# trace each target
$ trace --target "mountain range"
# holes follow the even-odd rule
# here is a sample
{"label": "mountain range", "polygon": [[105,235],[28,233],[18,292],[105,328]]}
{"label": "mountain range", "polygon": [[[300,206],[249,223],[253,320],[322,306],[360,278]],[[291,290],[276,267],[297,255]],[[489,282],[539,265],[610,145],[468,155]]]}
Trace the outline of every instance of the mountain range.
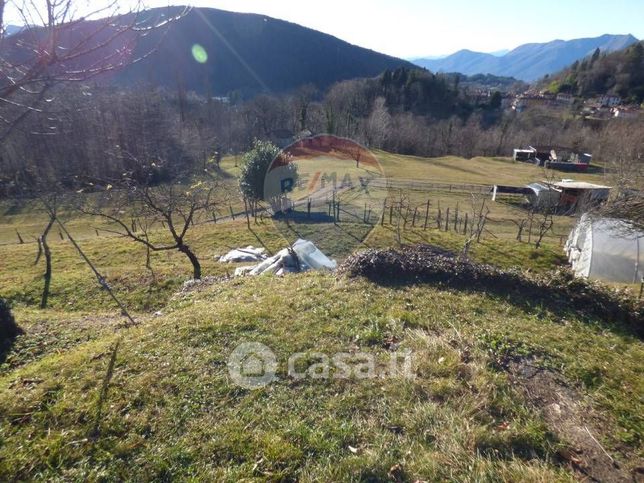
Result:
{"label": "mountain range", "polygon": [[[141,60],[99,77],[95,81],[120,85],[149,84],[182,89],[208,95],[225,96],[235,91],[245,98],[261,92],[286,92],[310,83],[322,90],[341,80],[374,77],[385,71],[404,67],[410,69],[416,67],[411,62],[350,44],[333,36],[292,23],[263,15],[231,12],[210,8],[193,8],[165,29],[154,29],[137,40],[132,57]],[[531,81],[561,70],[578,60],[593,53],[598,47],[603,53],[624,49],[638,40],[631,35],[605,35],[598,37],[565,41],[559,40],[541,44],[524,44],[508,52],[483,53],[463,50],[439,59],[417,59],[415,64],[435,72],[456,72],[467,75],[490,74],[494,76]],[[109,30],[101,31],[101,36],[92,35],[102,26],[101,21],[83,21],[70,24],[59,33],[62,51],[77,44],[79,39],[90,38],[98,42],[110,36]],[[45,35],[45,29],[23,29],[8,25],[7,32],[14,41],[6,45],[5,55],[23,62],[34,53],[21,40],[22,36]],[[101,58],[112,58],[116,50],[121,56],[130,51],[119,44],[121,38],[95,50],[88,45],[87,56],[74,59],[74,64],[65,67],[77,69],[98,64]],[[145,14],[152,18],[173,17],[184,11],[184,6],[146,10]]]}
{"label": "mountain range", "polygon": [[555,40],[545,43],[534,43],[524,44],[502,55],[462,50],[443,58],[437,59],[426,58],[413,60],[415,64],[435,72],[459,72],[467,75],[482,74],[493,74],[499,76],[512,77],[529,82],[559,71],[576,61],[590,55],[598,48],[605,53],[623,49],[639,40],[631,35],[614,35],[606,34],[598,37],[569,40]]}
{"label": "mountain range", "polygon": [[9,36],[19,32],[24,28],[19,26],[8,24],[10,25],[6,25],[4,29],[6,37],[7,36]]}
{"label": "mountain range", "polygon": [[230,12],[211,8],[193,8],[183,17],[176,21],[165,35],[160,30],[144,38],[138,49],[143,52],[160,42],[155,52],[143,61],[127,68],[116,77],[117,82],[149,81],[174,88],[179,81],[187,90],[224,96],[234,90],[249,95],[263,91],[284,92],[309,83],[323,90],[337,81],[362,77],[373,77],[388,69],[414,66],[407,61],[353,45],[327,34],[263,15]]}

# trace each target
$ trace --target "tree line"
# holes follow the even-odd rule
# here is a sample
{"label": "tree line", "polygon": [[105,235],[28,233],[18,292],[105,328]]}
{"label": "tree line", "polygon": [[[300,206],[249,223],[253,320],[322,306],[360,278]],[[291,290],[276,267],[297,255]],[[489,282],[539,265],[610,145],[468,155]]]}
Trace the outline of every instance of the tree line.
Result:
{"label": "tree line", "polygon": [[[641,163],[642,120],[613,120],[600,123],[564,116],[559,112],[536,108],[520,113],[501,109],[498,95],[473,101],[458,84],[458,77],[437,75],[421,70],[397,69],[372,79],[358,79],[336,83],[324,93],[309,85],[285,95],[262,94],[246,101],[230,98],[206,98],[178,87],[173,90],[143,85],[125,89],[87,83],[57,86],[51,89],[46,111],[26,118],[0,147],[0,196],[11,196],[25,187],[55,182],[67,188],[110,183],[125,178],[155,184],[189,177],[196,172],[217,169],[217,162],[226,154],[243,153],[252,147],[254,140],[269,140],[312,133],[327,133],[350,138],[370,148],[411,155],[434,156],[455,155],[469,158],[475,156],[508,156],[514,147],[539,144],[563,145],[594,153],[594,158],[610,163],[623,157],[621,153],[628,150],[632,159]],[[5,111],[13,106],[2,106]]]}

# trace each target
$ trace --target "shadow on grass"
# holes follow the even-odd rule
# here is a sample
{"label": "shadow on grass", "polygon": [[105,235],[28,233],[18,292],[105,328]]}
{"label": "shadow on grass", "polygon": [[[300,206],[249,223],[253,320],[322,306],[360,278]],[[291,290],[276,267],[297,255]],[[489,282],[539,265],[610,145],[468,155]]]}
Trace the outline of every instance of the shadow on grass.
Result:
{"label": "shadow on grass", "polygon": [[266,245],[257,232],[253,230],[252,226],[247,228],[248,229],[262,246],[266,251],[266,253],[270,256],[274,255],[273,254],[269,247]]}
{"label": "shadow on grass", "polygon": [[4,363],[7,355],[11,349],[17,336],[23,333],[22,329],[17,325],[8,304],[4,299],[0,298],[0,364]]}
{"label": "shadow on grass", "polygon": [[280,221],[286,223],[318,224],[321,223],[334,223],[334,218],[325,212],[313,212],[309,213],[305,211],[290,210],[286,213],[280,212],[275,214],[272,218],[276,221]]}
{"label": "shadow on grass", "polygon": [[516,270],[503,270],[495,267],[457,259],[441,249],[426,245],[405,246],[399,249],[368,250],[349,257],[340,268],[340,272],[350,276],[361,276],[383,286],[400,287],[421,283],[425,283],[468,292],[484,293],[512,304],[529,313],[540,313],[545,309],[561,318],[572,315],[583,315],[586,320],[619,334],[644,338],[644,304],[625,294],[611,290],[599,284],[577,278],[569,271],[559,270],[539,275],[528,275]]}
{"label": "shadow on grass", "polygon": [[350,254],[357,248],[368,248],[368,245],[364,241],[374,227],[371,224],[342,222],[332,223],[308,223],[306,219],[302,223],[297,223],[290,220],[288,222],[275,220],[280,232],[289,240],[293,241],[298,238],[309,240],[315,243],[323,252],[329,256],[344,258]]}

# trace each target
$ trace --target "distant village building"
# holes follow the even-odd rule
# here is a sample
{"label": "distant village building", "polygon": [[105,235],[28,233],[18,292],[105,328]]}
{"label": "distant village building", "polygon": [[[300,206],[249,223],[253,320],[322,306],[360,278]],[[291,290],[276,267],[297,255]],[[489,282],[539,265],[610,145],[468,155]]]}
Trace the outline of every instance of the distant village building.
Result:
{"label": "distant village building", "polygon": [[599,105],[603,107],[614,107],[620,105],[622,101],[621,97],[616,95],[608,94],[604,94],[606,95],[602,95],[599,99]]}
{"label": "distant village building", "polygon": [[558,93],[556,97],[556,101],[561,104],[568,105],[572,105],[574,102],[574,97],[572,94],[566,93]]}
{"label": "distant village building", "polygon": [[517,96],[512,104],[512,108],[518,112],[522,112],[529,108],[533,108],[539,106],[547,105],[549,102],[548,100],[542,97],[535,95],[522,94]]}

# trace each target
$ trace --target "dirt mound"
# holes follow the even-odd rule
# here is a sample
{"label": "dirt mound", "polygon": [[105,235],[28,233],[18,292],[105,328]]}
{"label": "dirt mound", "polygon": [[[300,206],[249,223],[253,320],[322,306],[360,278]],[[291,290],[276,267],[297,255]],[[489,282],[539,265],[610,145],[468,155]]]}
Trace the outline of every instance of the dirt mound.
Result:
{"label": "dirt mound", "polygon": [[600,435],[601,421],[584,402],[583,397],[575,388],[570,386],[557,372],[542,368],[528,360],[511,361],[507,368],[512,383],[521,391],[528,402],[542,414],[547,425],[567,446],[559,451],[559,456],[565,461],[584,479],[606,482],[621,482],[636,481],[636,473],[631,474],[619,464],[617,460],[606,451],[594,435]]}
{"label": "dirt mound", "polygon": [[640,337],[644,336],[644,304],[625,292],[614,290],[597,283],[577,278],[569,270],[561,269],[541,275],[530,274],[519,270],[506,270],[457,258],[451,253],[436,247],[424,245],[379,250],[371,249],[349,256],[339,268],[339,273],[352,277],[361,276],[380,284],[430,283],[445,287],[486,292],[510,297],[510,302],[532,306],[537,302],[542,303],[555,312],[575,311],[613,324],[621,324],[624,329]]}

